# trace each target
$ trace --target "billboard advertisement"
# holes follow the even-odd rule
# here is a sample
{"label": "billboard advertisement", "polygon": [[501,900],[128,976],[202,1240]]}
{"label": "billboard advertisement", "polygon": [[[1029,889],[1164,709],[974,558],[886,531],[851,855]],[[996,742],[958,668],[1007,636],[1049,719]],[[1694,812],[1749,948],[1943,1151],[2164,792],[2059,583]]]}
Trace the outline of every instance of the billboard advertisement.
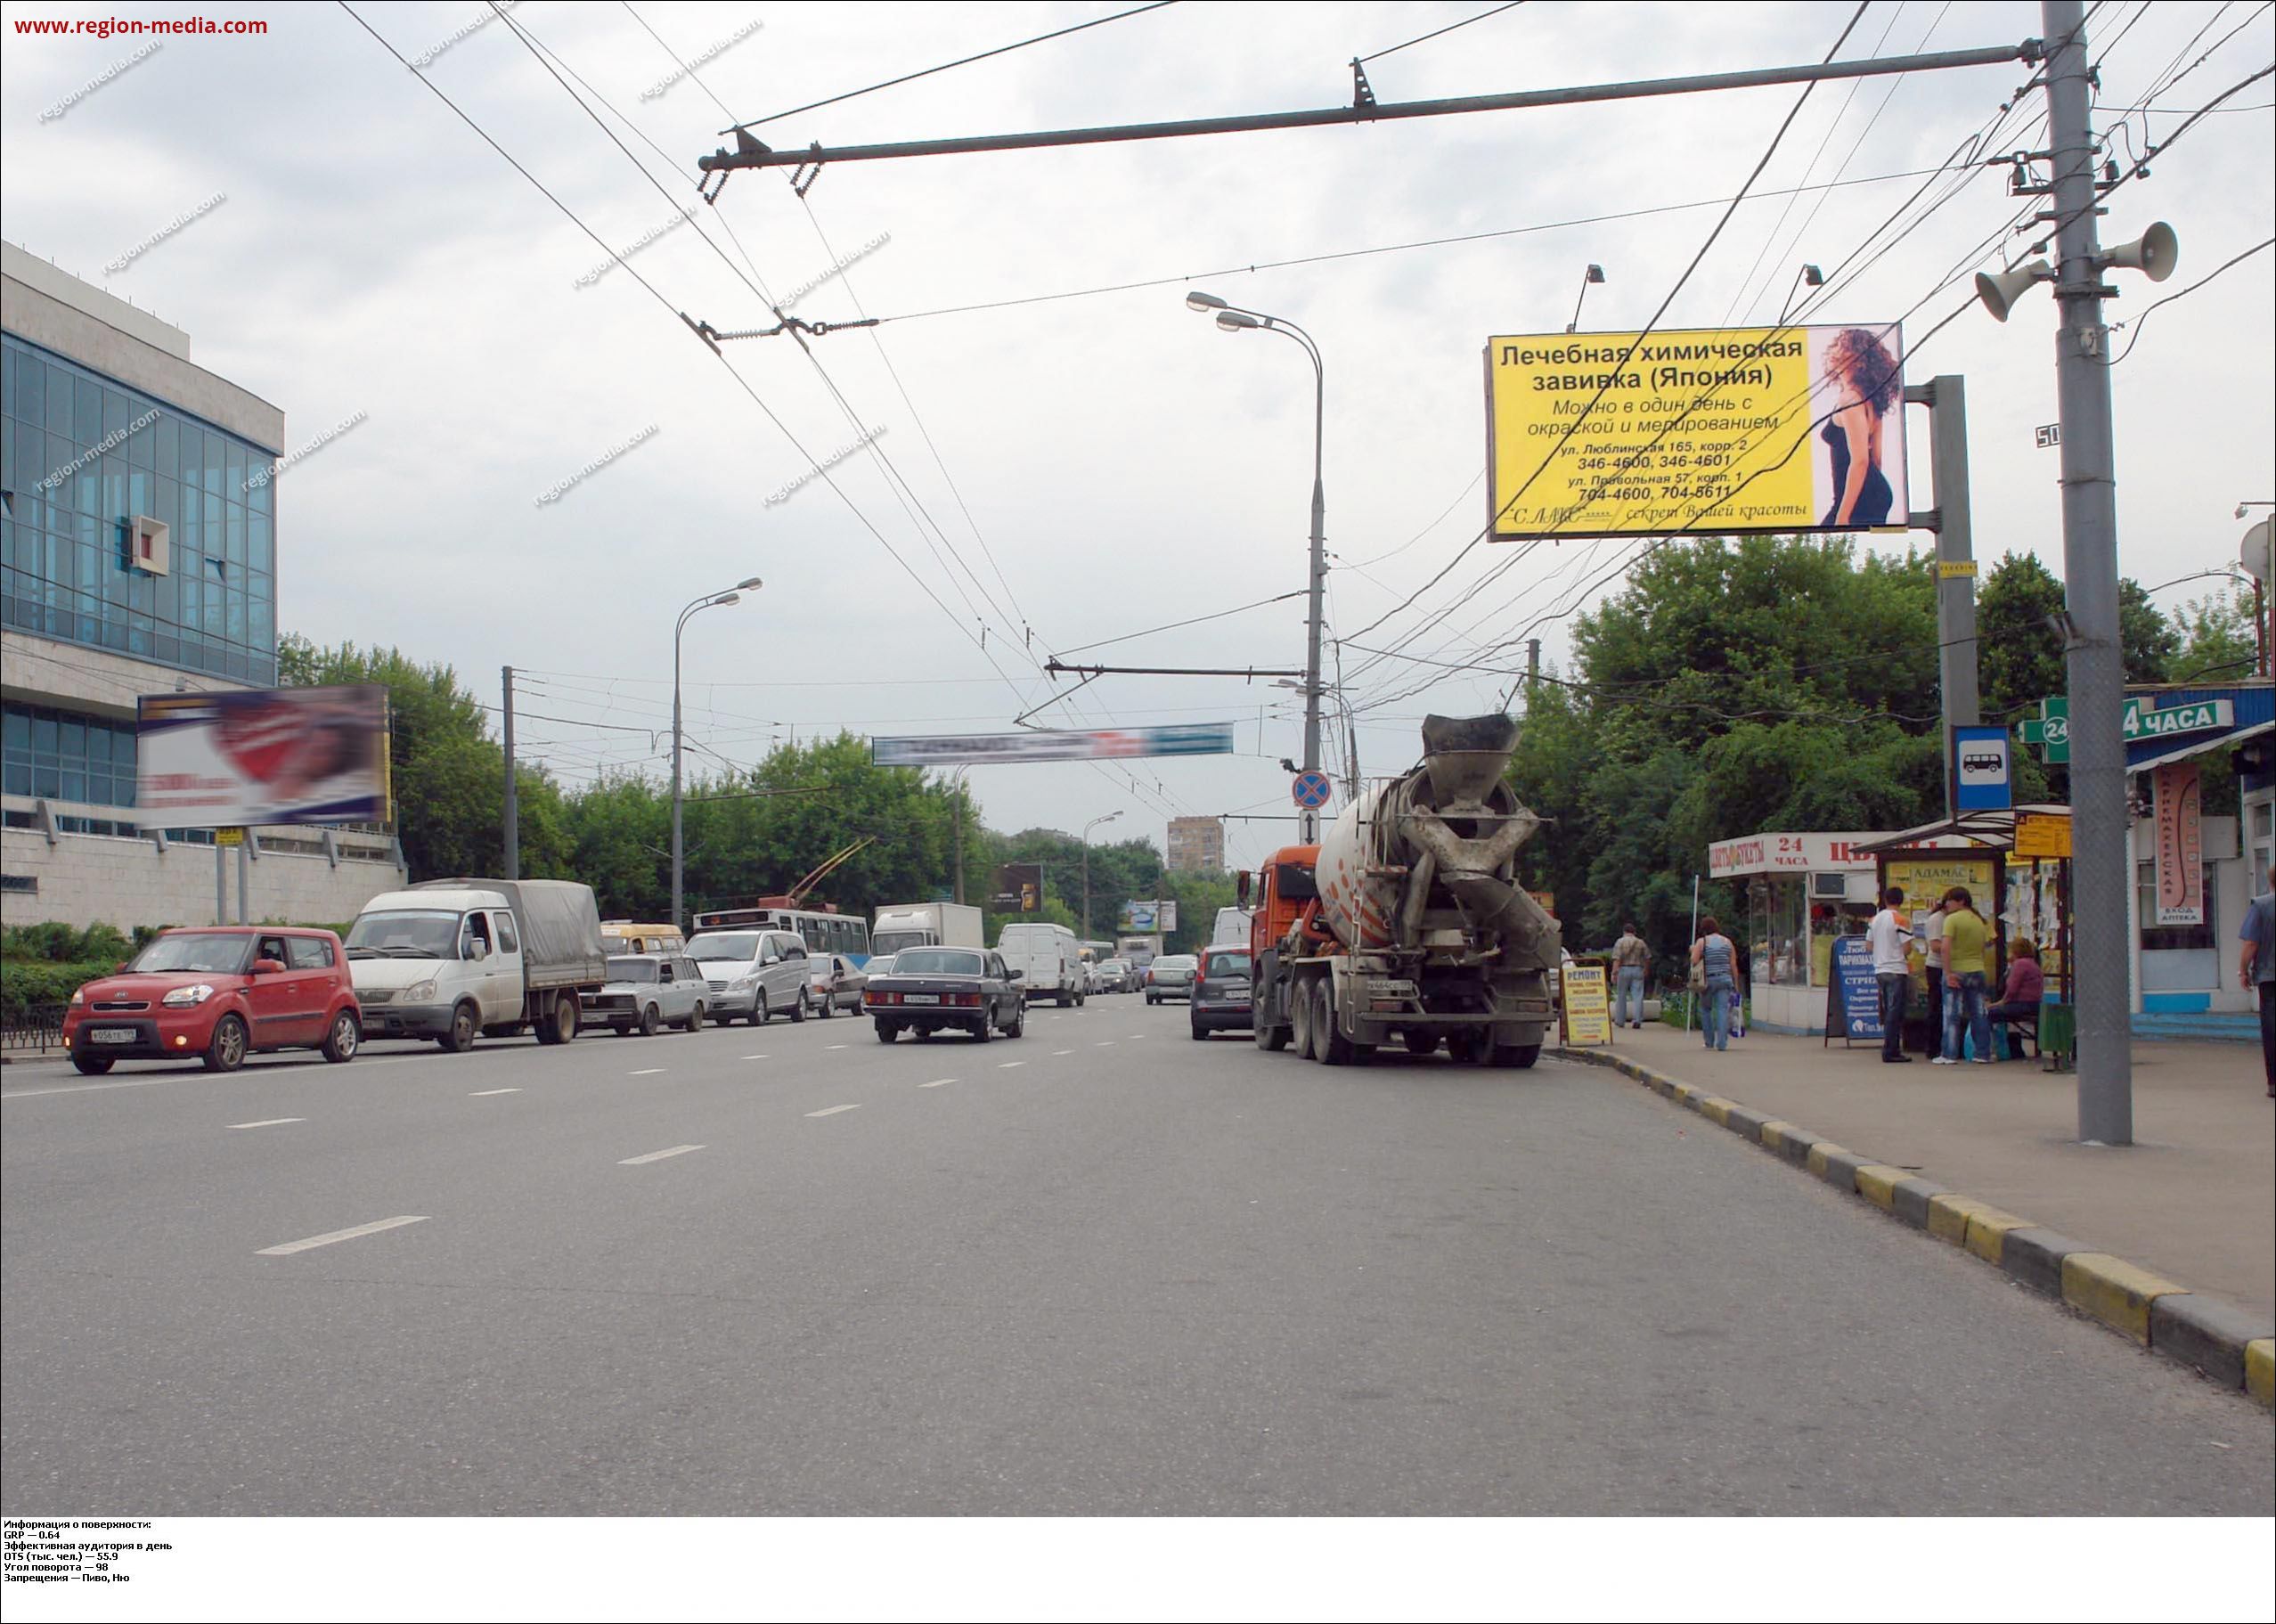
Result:
{"label": "billboard advertisement", "polygon": [[136,809],[143,822],[165,827],[207,828],[248,825],[383,821],[387,815],[387,694],[383,686],[370,686],[145,695],[139,698]]}
{"label": "billboard advertisement", "polygon": [[931,766],[1232,754],[1234,724],[1228,722],[1095,730],[1026,730],[996,735],[872,738],[873,765]]}
{"label": "billboard advertisement", "polygon": [[1492,539],[1906,529],[1908,523],[1900,323],[1874,326],[1823,326],[1492,337],[1485,353]]}
{"label": "billboard advertisement", "polygon": [[1014,863],[998,866],[991,885],[991,909],[997,912],[1035,912],[1040,910],[1042,899],[1043,869],[1040,863]]}
{"label": "billboard advertisement", "polygon": [[1120,931],[1132,934],[1173,934],[1178,929],[1178,903],[1173,900],[1125,902],[1122,907]]}

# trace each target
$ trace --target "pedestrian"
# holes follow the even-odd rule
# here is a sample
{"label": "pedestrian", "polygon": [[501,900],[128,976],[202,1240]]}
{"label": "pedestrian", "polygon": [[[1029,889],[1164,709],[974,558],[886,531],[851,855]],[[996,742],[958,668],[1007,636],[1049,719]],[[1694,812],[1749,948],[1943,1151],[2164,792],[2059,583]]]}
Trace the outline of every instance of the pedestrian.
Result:
{"label": "pedestrian", "polygon": [[1931,904],[1923,922],[1922,930],[1926,966],[1925,974],[1932,1042],[1939,1042],[1944,1022],[1945,967],[1945,944],[1943,937],[1947,904],[1942,898]]}
{"label": "pedestrian", "polygon": [[1946,962],[1943,1051],[1932,1064],[1959,1065],[1966,1041],[1972,1039],[1976,1064],[1990,1064],[1990,1034],[1986,997],[1988,966],[1989,932],[1986,920],[1973,910],[1971,894],[1965,886],[1954,886],[1946,893],[1943,940]]}
{"label": "pedestrian", "polygon": [[2239,959],[2239,981],[2256,984],[2264,1070],[2269,1097],[2276,1099],[2276,891],[2256,897],[2248,907],[2239,938],[2244,944]]}
{"label": "pedestrian", "polygon": [[1700,919],[1697,937],[1691,948],[1691,960],[1703,981],[1703,1016],[1701,1028],[1705,1047],[1716,1050],[1726,1050],[1730,1033],[1730,1009],[1737,971],[1737,952],[1734,943],[1720,932],[1718,921],[1711,914]]}
{"label": "pedestrian", "polygon": [[1616,997],[1613,1017],[1615,1027],[1624,1024],[1637,1031],[1642,1029],[1646,973],[1651,960],[1651,950],[1637,934],[1636,926],[1630,921],[1623,925],[1623,934],[1613,945],[1612,955],[1616,969]]}
{"label": "pedestrian", "polygon": [[1909,992],[1909,975],[1906,955],[1909,924],[1902,910],[1905,895],[1901,886],[1889,885],[1882,894],[1883,908],[1871,919],[1866,932],[1879,995],[1880,1019],[1883,1029],[1881,1060],[1887,1064],[1910,1063],[1910,1057],[1902,1052],[1902,1028]]}
{"label": "pedestrian", "polygon": [[1750,984],[1750,951],[1743,942],[1735,945],[1736,970],[1732,1004],[1731,1032],[1734,1037],[1743,1037],[1746,1002],[1748,989]]}
{"label": "pedestrian", "polygon": [[1988,1011],[1988,1020],[1995,1025],[2003,1022],[2030,1023],[2035,1035],[2044,988],[2043,969],[2037,959],[2036,945],[2027,938],[2016,942],[2000,1000]]}

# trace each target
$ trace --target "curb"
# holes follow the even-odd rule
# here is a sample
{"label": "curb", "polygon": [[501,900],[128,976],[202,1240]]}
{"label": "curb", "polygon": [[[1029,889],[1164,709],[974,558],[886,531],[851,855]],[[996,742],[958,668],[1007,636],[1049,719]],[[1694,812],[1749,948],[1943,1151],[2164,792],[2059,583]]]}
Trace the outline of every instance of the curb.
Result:
{"label": "curb", "polygon": [[2220,1299],[2210,1297],[1978,1199],[1951,1191],[1905,1168],[1884,1164],[1800,1128],[1619,1056],[1596,1050],[1558,1048],[1559,1057],[1615,1070],[1810,1174],[1996,1268],[2019,1284],[2051,1297],[2223,1387],[2246,1393],[2264,1408],[2276,1408],[2276,1326]]}

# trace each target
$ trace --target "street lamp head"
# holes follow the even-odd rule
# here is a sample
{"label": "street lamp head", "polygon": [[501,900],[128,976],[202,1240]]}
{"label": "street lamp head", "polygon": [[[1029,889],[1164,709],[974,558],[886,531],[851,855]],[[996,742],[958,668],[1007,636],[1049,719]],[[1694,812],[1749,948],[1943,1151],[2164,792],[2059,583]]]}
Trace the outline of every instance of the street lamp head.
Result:
{"label": "street lamp head", "polygon": [[738,583],[734,590],[740,592],[749,592],[760,590],[763,583],[761,578],[754,576]]}
{"label": "street lamp head", "polygon": [[708,607],[722,607],[732,605],[741,600],[739,592],[730,591],[723,592],[711,600]]}
{"label": "street lamp head", "polygon": [[1601,264],[1587,264],[1585,274],[1586,283],[1604,284],[1606,278]]}
{"label": "street lamp head", "polygon": [[1260,329],[1263,324],[1257,318],[1242,313],[1221,309],[1216,316],[1216,325],[1223,330],[1230,331]]}
{"label": "street lamp head", "polygon": [[1227,309],[1227,302],[1219,297],[1204,292],[1196,290],[1187,292],[1185,301],[1187,306],[1193,310],[1203,312]]}

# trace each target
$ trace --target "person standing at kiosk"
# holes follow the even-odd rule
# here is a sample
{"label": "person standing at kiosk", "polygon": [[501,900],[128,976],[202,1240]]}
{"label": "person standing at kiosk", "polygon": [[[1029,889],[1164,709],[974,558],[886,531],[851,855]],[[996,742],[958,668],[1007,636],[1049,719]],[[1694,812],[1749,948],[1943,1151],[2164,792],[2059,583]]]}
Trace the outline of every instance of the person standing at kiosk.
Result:
{"label": "person standing at kiosk", "polygon": [[1879,994],[1880,1018],[1882,1029],[1882,1062],[1893,1064],[1910,1063],[1901,1048],[1902,1026],[1909,993],[1909,976],[1906,952],[1909,926],[1902,909],[1905,894],[1901,887],[1891,885],[1882,894],[1883,906],[1869,924],[1866,931]]}

